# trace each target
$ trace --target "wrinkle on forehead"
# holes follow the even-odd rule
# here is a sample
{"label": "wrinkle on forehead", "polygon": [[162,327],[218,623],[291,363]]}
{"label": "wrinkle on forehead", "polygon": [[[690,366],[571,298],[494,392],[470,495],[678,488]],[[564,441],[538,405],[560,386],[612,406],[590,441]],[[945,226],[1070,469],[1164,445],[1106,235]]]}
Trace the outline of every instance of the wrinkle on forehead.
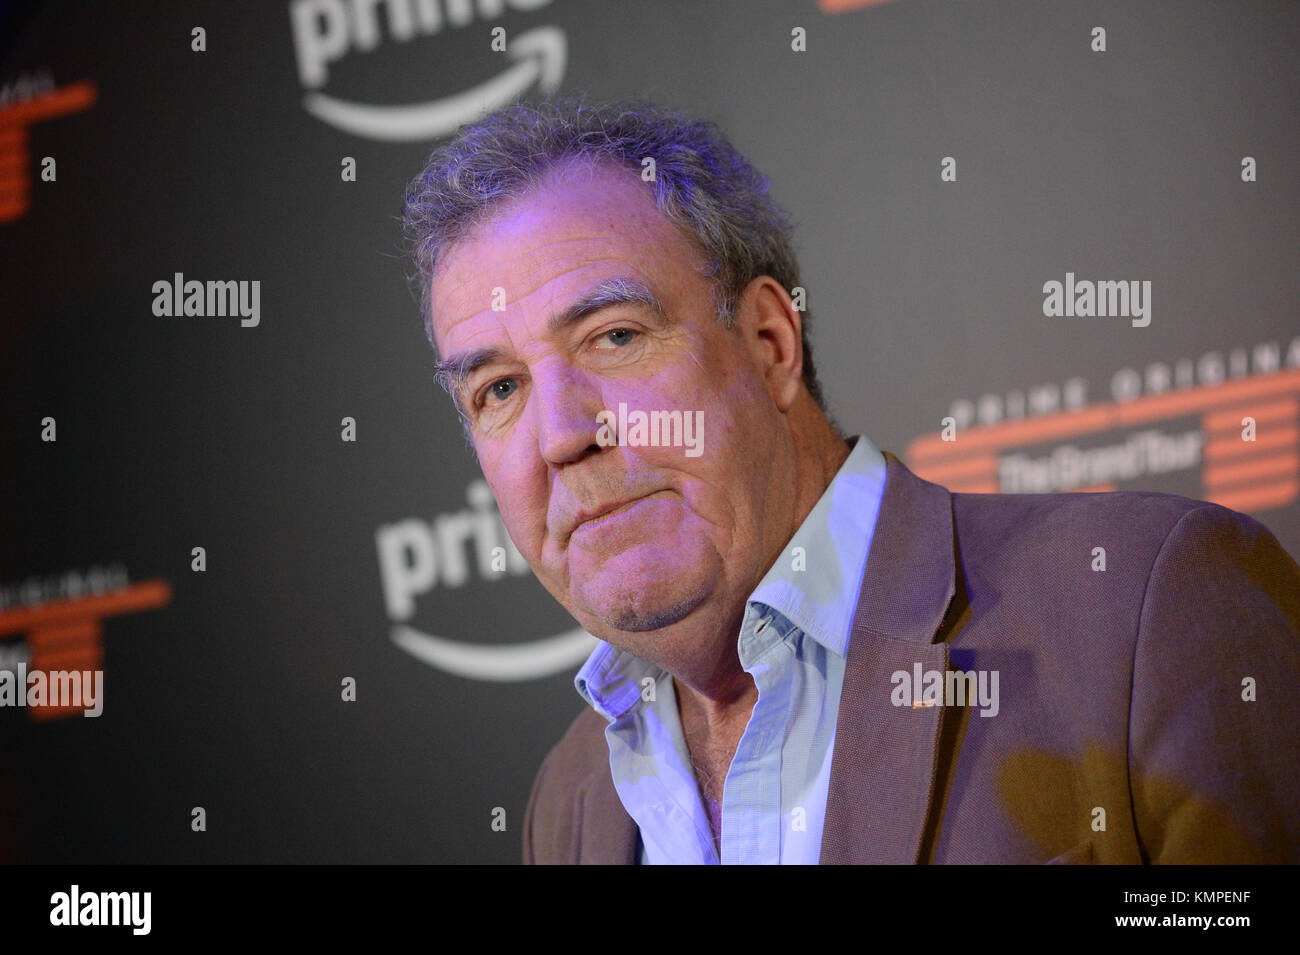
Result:
{"label": "wrinkle on forehead", "polygon": [[[432,328],[441,329],[444,340],[466,321],[491,311],[491,289],[499,286],[507,290],[507,310],[563,276],[602,261],[615,261],[634,270],[647,284],[664,286],[669,293],[672,275],[657,275],[684,261],[692,271],[707,278],[707,258],[690,237],[663,216],[637,173],[629,169],[614,169],[614,189],[596,193],[585,187],[606,167],[592,163],[583,181],[547,175],[538,185],[504,204],[444,255],[435,271],[435,290],[440,278],[454,280],[430,302]],[[514,296],[504,281],[489,281],[475,262],[484,259],[497,262],[506,278],[532,272],[528,280],[532,287]],[[604,243],[600,252],[555,274],[548,274],[547,265],[571,252],[572,243]],[[438,300],[458,310],[457,299],[479,295],[485,306],[448,322],[439,322]],[[530,242],[523,250],[510,254],[511,243]],[[566,202],[564,193],[579,193],[577,202]],[[470,258],[469,268],[459,260],[467,254]],[[571,230],[581,232],[577,235],[564,234]],[[546,305],[553,305],[557,292]]]}
{"label": "wrinkle on forehead", "polygon": [[[450,339],[457,328],[469,321],[486,314],[505,315],[514,307],[534,296],[546,292],[546,287],[560,279],[601,263],[616,263],[617,267],[610,270],[610,275],[625,275],[636,279],[653,288],[657,284],[650,274],[630,261],[618,257],[603,256],[586,259],[554,274],[548,273],[546,278],[523,294],[511,297],[507,287],[507,302],[505,311],[497,311],[488,306],[455,320],[444,329],[443,338]],[[554,309],[556,301],[569,295],[570,291],[552,288],[538,316],[548,316]],[[494,320],[489,326],[471,333],[465,341],[457,343],[457,349],[471,342],[476,338],[495,329],[500,324]]]}
{"label": "wrinkle on forehead", "polygon": [[[607,239],[611,237],[607,232],[594,235],[568,237],[548,240],[528,249],[521,250],[517,255],[521,258],[529,256],[543,249],[568,243]],[[435,283],[446,274],[447,263],[455,257],[458,252],[473,245],[479,245],[490,237],[476,234],[474,238],[455,247],[442,257],[434,274]],[[467,285],[474,281],[476,277],[471,273],[458,283],[451,286],[446,291],[446,295],[455,295]],[[490,240],[499,242],[504,240],[498,238]]]}

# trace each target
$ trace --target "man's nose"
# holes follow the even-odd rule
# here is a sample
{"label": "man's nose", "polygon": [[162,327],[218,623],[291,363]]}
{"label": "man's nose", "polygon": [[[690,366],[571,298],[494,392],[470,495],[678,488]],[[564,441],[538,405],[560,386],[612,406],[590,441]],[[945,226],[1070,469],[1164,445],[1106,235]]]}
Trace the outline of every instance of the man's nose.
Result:
{"label": "man's nose", "polygon": [[534,368],[533,389],[534,412],[540,453],[548,463],[556,465],[575,461],[600,449],[596,438],[599,425],[597,415],[603,407],[599,389],[585,374],[571,366],[557,363],[550,368]]}

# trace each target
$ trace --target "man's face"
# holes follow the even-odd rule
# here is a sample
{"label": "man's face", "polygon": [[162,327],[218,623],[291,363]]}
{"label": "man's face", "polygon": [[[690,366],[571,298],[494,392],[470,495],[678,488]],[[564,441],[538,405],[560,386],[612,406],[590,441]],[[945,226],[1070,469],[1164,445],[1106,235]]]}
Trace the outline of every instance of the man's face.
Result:
{"label": "man's face", "polygon": [[[789,533],[764,529],[764,508],[789,493],[771,464],[781,445],[778,413],[764,379],[761,337],[730,330],[718,321],[695,248],[658,213],[648,186],[631,170],[570,166],[540,187],[503,208],[445,257],[433,279],[434,338],[444,359],[490,347],[500,354],[468,375],[459,399],[469,417],[474,447],[512,538],[545,587],[593,634],[640,655],[664,662],[692,653],[691,621],[708,624],[727,608],[739,607]],[[616,412],[622,402],[632,411],[702,412],[702,454],[687,457],[684,447],[603,446],[597,442],[599,411]],[[597,284],[616,276],[645,284],[664,307],[664,317],[639,304],[607,306],[558,329],[547,322]],[[626,505],[600,519],[589,519],[615,505]]]}

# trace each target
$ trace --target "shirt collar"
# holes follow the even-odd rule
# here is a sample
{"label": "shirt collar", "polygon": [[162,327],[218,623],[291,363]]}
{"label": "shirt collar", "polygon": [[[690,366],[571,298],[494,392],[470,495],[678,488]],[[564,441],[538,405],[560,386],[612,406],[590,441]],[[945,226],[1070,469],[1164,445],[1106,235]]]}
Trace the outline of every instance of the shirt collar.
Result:
{"label": "shirt collar", "polygon": [[[833,653],[846,654],[851,624],[883,492],[887,468],[882,453],[864,434],[850,439],[853,447],[828,487],[748,599],[747,608],[774,610]],[[575,676],[575,687],[585,702],[613,722],[641,700],[644,679],[658,680],[663,674],[661,668],[601,641]]]}
{"label": "shirt collar", "polygon": [[648,677],[657,682],[663,671],[659,667],[601,640],[576,675],[574,682],[579,695],[609,721],[615,720],[630,710],[642,697],[642,680]]}
{"label": "shirt collar", "polygon": [[865,435],[857,435],[848,457],[783,551],[750,596],[749,603],[761,603],[780,612],[798,628],[831,651],[844,656],[882,496],[886,472],[884,456]]}

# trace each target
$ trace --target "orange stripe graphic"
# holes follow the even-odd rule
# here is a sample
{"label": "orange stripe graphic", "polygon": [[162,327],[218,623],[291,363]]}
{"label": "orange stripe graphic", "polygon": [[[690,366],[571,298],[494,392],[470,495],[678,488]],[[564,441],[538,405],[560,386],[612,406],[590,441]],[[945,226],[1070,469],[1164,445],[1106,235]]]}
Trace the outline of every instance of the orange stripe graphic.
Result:
{"label": "orange stripe graphic", "polygon": [[62,624],[73,624],[89,618],[102,618],[153,609],[165,605],[171,598],[171,587],[166,580],[157,579],[138,583],[116,591],[100,595],[52,601],[41,606],[18,608],[0,614],[0,635],[24,631],[39,627],[43,630]]}
{"label": "orange stripe graphic", "polygon": [[[86,110],[95,102],[97,96],[96,85],[88,80],[60,88],[39,97],[0,109],[0,151],[4,156],[4,168],[11,173],[0,186],[0,223],[15,221],[26,213],[30,205],[30,182],[25,174],[29,158],[27,125]],[[24,174],[21,179],[12,177],[20,172]]]}
{"label": "orange stripe graphic", "polygon": [[1104,402],[1076,411],[1068,411],[959,432],[957,440],[946,443],[938,433],[924,435],[913,441],[906,453],[909,464],[948,462],[957,457],[1031,444],[1051,442],[1087,433],[1134,426],[1162,419],[1219,410],[1224,406],[1253,399],[1292,394],[1300,390],[1300,368],[1178,392],[1137,398],[1130,402]]}
{"label": "orange stripe graphic", "polygon": [[[152,609],[165,605],[171,599],[171,587],[166,580],[156,579],[135,584],[106,594],[52,601],[39,606],[17,608],[0,614],[0,634],[25,633],[31,656],[29,671],[102,670],[103,652],[101,641],[103,618]],[[84,711],[84,706],[47,705],[27,707],[31,720],[42,720],[76,715]]]}
{"label": "orange stripe graphic", "polygon": [[1216,462],[1226,459],[1261,455],[1280,450],[1300,448],[1300,429],[1292,424],[1257,435],[1255,441],[1243,441],[1238,430],[1229,437],[1208,441],[1204,448],[1203,457],[1206,462]]}
{"label": "orange stripe graphic", "polygon": [[1249,416],[1254,419],[1258,430],[1260,425],[1285,420],[1294,420],[1300,408],[1300,402],[1291,399],[1252,405],[1242,405],[1231,409],[1205,414],[1203,421],[1207,434],[1227,431],[1239,435],[1243,428],[1242,419]]}
{"label": "orange stripe graphic", "polygon": [[1249,487],[1234,491],[1221,491],[1207,494],[1204,499],[1241,512],[1249,512],[1284,506],[1294,500],[1300,492],[1300,481],[1292,479],[1284,481]]}
{"label": "orange stripe graphic", "polygon": [[[1122,403],[1111,401],[1080,409],[959,431],[956,441],[944,441],[939,433],[924,434],[912,442],[903,456],[916,474],[956,492],[989,493],[1000,491],[998,452],[1039,444],[1049,445],[1087,434],[1123,429],[1180,417],[1201,415],[1203,483],[1206,498],[1242,510],[1284,506],[1295,498],[1300,468],[1300,399],[1300,368],[1145,397]],[[1255,420],[1255,441],[1243,441],[1241,420],[1247,416]],[[1118,489],[1112,484],[1099,484],[1071,489],[1076,492],[1104,492]]]}
{"label": "orange stripe graphic", "polygon": [[54,118],[88,109],[96,101],[96,88],[93,82],[84,81],[68,85],[36,98],[0,109],[0,124],[28,124]]}
{"label": "orange stripe graphic", "polygon": [[1204,484],[1207,491],[1221,489],[1225,486],[1265,478],[1284,478],[1300,470],[1300,455],[1293,453],[1279,455],[1272,455],[1262,459],[1204,468]]}
{"label": "orange stripe graphic", "polygon": [[894,0],[818,0],[819,7],[823,13],[839,13],[854,9],[885,4]]}

